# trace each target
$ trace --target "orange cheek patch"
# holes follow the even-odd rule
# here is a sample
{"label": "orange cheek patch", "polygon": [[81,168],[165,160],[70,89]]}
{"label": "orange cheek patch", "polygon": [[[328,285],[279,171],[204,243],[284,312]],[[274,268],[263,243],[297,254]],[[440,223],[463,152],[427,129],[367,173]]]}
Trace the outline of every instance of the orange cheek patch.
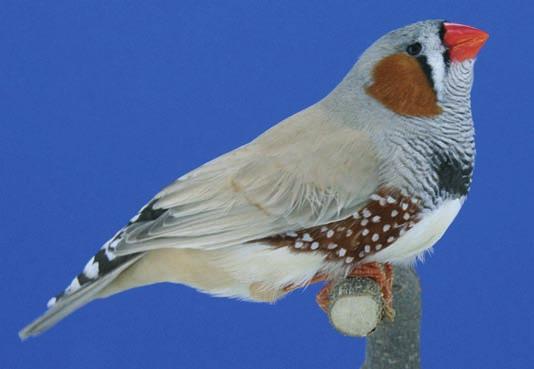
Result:
{"label": "orange cheek patch", "polygon": [[437,97],[418,61],[414,58],[404,54],[395,54],[385,58],[376,65],[373,71],[373,84],[367,87],[366,92],[379,101],[385,106],[398,114],[410,116],[430,117],[440,114],[442,110],[437,104]]}

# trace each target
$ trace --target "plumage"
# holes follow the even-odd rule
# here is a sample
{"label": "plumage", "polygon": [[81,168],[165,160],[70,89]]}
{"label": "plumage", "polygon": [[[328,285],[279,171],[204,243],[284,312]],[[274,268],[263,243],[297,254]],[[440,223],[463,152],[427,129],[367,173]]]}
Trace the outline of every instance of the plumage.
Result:
{"label": "plumage", "polygon": [[[398,114],[410,116],[431,117],[438,115],[442,110],[437,102],[437,96],[432,84],[429,80],[419,61],[403,53],[399,53],[386,57],[376,65],[373,71],[373,83],[367,88],[367,92],[387,107]],[[424,66],[428,65],[425,57]]]}
{"label": "plumage", "polygon": [[381,38],[366,51],[339,85],[321,101],[284,120],[248,144],[211,161],[175,181],[160,192],[102,247],[65,291],[53,298],[46,313],[20,332],[21,338],[39,334],[76,309],[96,298],[105,297],[127,289],[158,282],[182,283],[211,294],[255,301],[274,301],[293,289],[318,280],[342,278],[367,262],[402,263],[411,262],[431,247],[443,234],[458,212],[470,185],[474,156],[474,143],[469,94],[472,82],[473,58],[457,61],[448,54],[456,45],[445,43],[447,22],[433,20],[416,23],[391,32]]}
{"label": "plumage", "polygon": [[290,232],[260,240],[276,247],[287,247],[296,252],[306,252],[323,253],[326,260],[342,261],[349,265],[367,258],[395,244],[395,241],[401,237],[418,223],[421,218],[421,209],[416,198],[403,195],[400,191],[385,188],[378,191],[370,196],[361,209],[353,213],[344,219],[315,227],[302,229],[297,232]]}

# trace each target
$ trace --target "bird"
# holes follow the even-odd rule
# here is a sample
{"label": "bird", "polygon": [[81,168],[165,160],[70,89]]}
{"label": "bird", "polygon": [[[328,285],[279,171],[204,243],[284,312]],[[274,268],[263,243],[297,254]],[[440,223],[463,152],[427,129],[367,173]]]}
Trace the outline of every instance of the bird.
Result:
{"label": "bird", "polygon": [[62,292],[49,300],[47,311],[19,332],[21,340],[40,334],[85,304],[132,288],[163,282],[182,284],[212,295],[259,302],[274,302],[295,289],[317,282],[326,282],[316,299],[323,309],[327,308],[329,290],[335,281],[352,276],[368,276],[379,282],[385,303],[391,307],[392,295],[393,265],[411,265],[424,256],[443,235],[462,207],[471,185],[475,154],[474,130],[470,99],[475,59],[490,35],[473,27],[438,19],[421,21],[386,33],[365,50],[339,84],[321,100],[280,122],[247,144],[225,154],[180,177],[158,193],[88,261],[83,269]]}

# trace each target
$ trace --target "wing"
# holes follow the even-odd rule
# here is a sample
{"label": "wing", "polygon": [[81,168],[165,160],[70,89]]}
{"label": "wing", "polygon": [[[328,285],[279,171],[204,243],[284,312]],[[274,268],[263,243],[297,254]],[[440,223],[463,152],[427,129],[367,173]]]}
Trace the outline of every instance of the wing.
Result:
{"label": "wing", "polygon": [[41,333],[78,308],[98,297],[128,268],[146,255],[145,251],[163,248],[213,249],[233,246],[256,240],[273,243],[282,242],[277,236],[340,220],[360,207],[378,187],[378,163],[368,136],[338,122],[315,106],[285,120],[249,144],[214,160],[178,180],[159,193],[122,229],[104,245],[66,289],[49,302],[49,310],[19,333],[22,338]]}
{"label": "wing", "polygon": [[139,222],[135,219],[125,230],[122,238],[114,249],[119,256],[161,248],[195,248],[212,249],[233,246],[274,235],[327,223],[344,218],[361,204],[378,186],[378,169],[377,160],[368,137],[355,129],[330,120],[325,113],[315,106],[287,119],[249,144],[210,162],[173,183],[158,194],[150,204],[150,211],[161,213],[155,220]]}

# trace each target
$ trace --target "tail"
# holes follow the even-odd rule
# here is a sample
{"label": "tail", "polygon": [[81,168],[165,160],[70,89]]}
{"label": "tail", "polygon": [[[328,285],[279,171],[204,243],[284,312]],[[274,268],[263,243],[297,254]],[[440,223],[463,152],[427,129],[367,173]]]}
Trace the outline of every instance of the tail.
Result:
{"label": "tail", "polygon": [[79,275],[75,277],[70,285],[65,291],[54,297],[48,303],[48,310],[42,315],[25,327],[19,333],[19,337],[23,340],[31,336],[35,336],[45,331],[70,314],[98,297],[103,297],[100,293],[104,290],[127,269],[143,257],[144,253],[134,253],[120,256],[115,254],[115,248],[122,239],[128,227],[157,219],[161,215],[167,211],[163,209],[154,209],[155,199],[145,205],[139,212],[124,228],[120,230],[109,240],[105,243],[95,256],[91,258]]}
{"label": "tail", "polygon": [[46,312],[24,328],[19,333],[20,340],[24,340],[31,336],[39,335],[53,326],[71,313],[97,298],[99,293],[112,282],[125,270],[140,259],[144,255],[138,254],[106,274],[81,286],[72,293],[66,293],[56,298],[52,298],[49,308]]}

